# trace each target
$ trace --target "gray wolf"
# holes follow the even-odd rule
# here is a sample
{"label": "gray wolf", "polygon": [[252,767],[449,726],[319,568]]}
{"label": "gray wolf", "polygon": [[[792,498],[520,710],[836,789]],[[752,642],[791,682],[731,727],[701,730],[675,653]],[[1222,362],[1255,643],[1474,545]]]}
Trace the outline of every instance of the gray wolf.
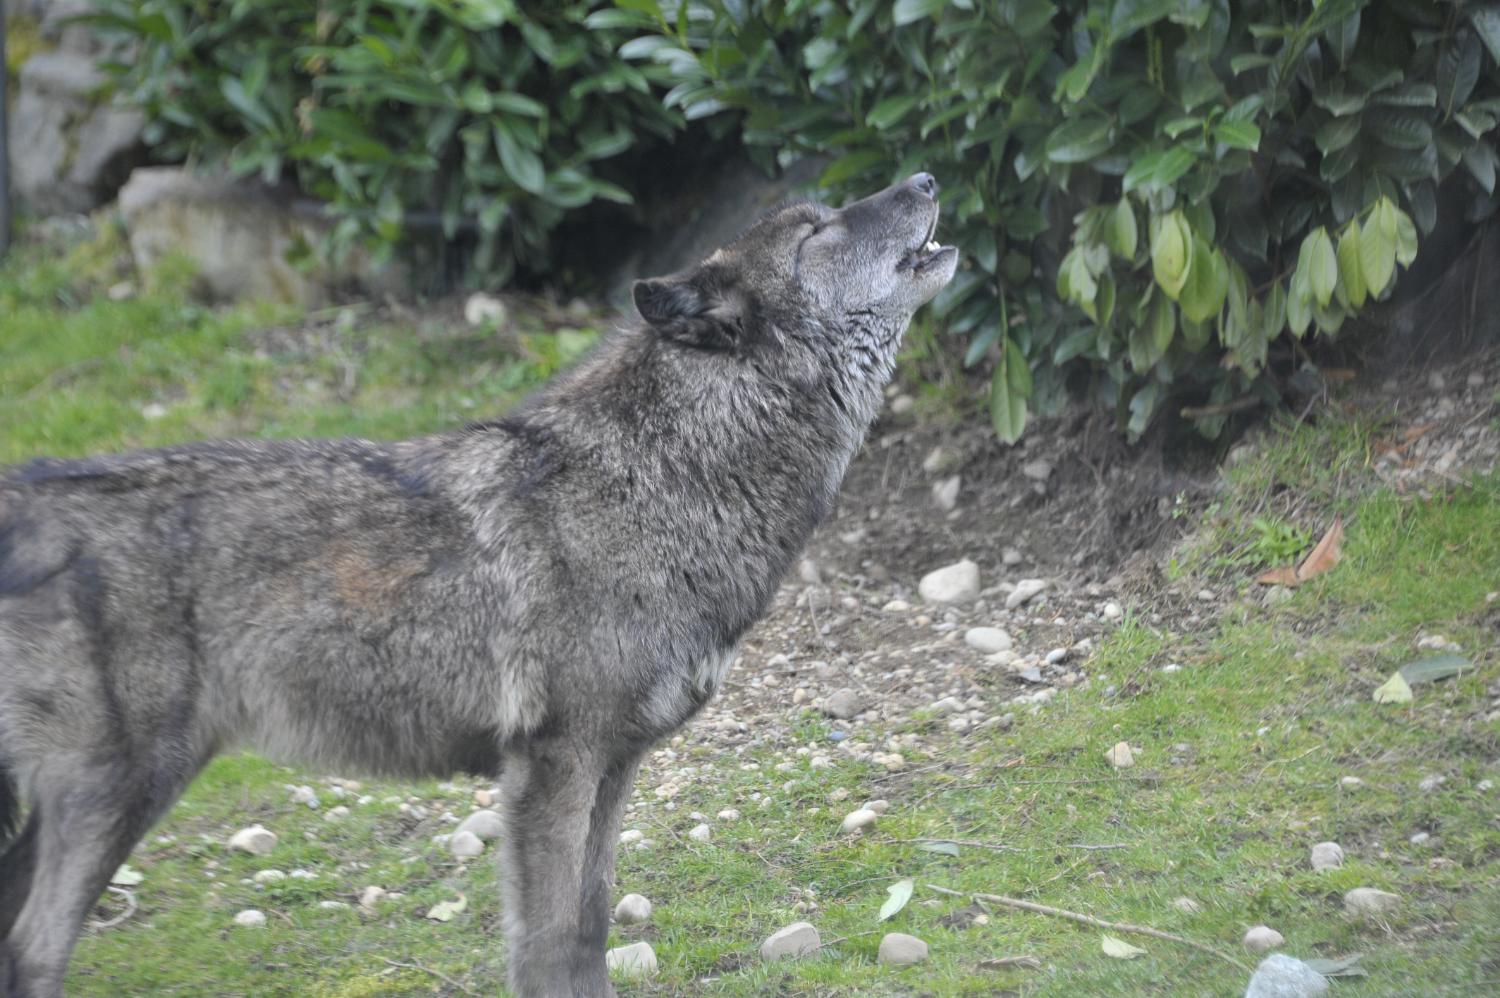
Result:
{"label": "gray wolf", "polygon": [[909,318],[954,276],[958,251],[932,242],[939,214],[933,178],[921,174],[838,210],[807,202],[779,208],[695,268],[633,286],[640,324],[617,333],[505,417],[422,439],[202,443],[84,460],[38,460],[0,472],[0,845],[0,993],[10,998],[57,996],[81,925],[112,873],[212,755],[237,746],[305,765],[409,778],[469,772],[498,777],[507,827],[500,853],[509,986],[520,997],[611,995],[604,961],[618,824],[643,752],[692,717],[718,690],[742,634],[763,614],[780,579],[832,505],[848,464],[876,415]]}

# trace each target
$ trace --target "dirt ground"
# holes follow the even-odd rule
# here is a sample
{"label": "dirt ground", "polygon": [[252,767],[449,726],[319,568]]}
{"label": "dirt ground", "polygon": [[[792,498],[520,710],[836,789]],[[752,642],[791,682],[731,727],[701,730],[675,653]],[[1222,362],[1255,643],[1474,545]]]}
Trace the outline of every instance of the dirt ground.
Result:
{"label": "dirt ground", "polygon": [[[1213,460],[1165,460],[1161,447],[1127,447],[1107,422],[1078,408],[1037,424],[1014,448],[1001,443],[982,424],[948,429],[915,421],[888,408],[848,475],[836,515],[820,528],[767,618],[749,633],[723,692],[676,741],[738,748],[764,744],[806,756],[847,751],[897,770],[907,765],[895,753],[938,758],[935,743],[979,726],[1004,725],[1063,687],[1088,684],[1090,647],[1128,612],[1172,634],[1209,628],[1241,580],[1168,579],[1167,564],[1183,542],[1188,511],[1210,504],[1223,486],[1222,471]],[[1492,353],[1454,365],[1366,375],[1311,401],[1303,419],[1362,417],[1380,425],[1363,480],[1347,487],[1417,489],[1495,470],[1500,449],[1500,354]],[[932,606],[917,594],[922,575],[966,558],[978,565],[980,592],[971,602]],[[809,702],[833,717],[837,742],[825,749],[799,742],[794,721]],[[887,733],[921,709],[941,717],[947,729],[935,738]],[[997,653],[972,647],[965,637],[973,627],[1001,628],[1013,647]],[[670,798],[676,773],[672,747],[657,753],[646,774],[663,780],[657,795]],[[1229,448],[1228,465],[1275,428],[1263,423]],[[1045,581],[1041,594],[1017,606],[1006,603],[1021,580]],[[960,484],[951,508],[943,508],[933,491],[955,474]]]}

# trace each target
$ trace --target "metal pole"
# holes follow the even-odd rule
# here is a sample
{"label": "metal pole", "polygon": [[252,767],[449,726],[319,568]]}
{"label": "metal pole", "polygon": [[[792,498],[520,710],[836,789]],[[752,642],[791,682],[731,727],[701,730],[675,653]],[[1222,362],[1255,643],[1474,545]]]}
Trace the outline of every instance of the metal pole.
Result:
{"label": "metal pole", "polygon": [[11,209],[8,152],[8,116],[6,112],[6,78],[8,72],[5,53],[6,27],[6,14],[4,0],[0,0],[0,259],[4,256],[9,247],[11,234]]}

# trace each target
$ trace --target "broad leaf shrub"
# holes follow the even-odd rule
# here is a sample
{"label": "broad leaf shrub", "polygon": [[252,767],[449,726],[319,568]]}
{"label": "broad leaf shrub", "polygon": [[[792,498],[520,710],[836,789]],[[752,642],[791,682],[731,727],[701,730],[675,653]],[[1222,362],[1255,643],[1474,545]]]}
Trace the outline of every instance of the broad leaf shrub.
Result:
{"label": "broad leaf shrub", "polygon": [[436,216],[449,239],[465,226],[478,228],[474,270],[503,281],[519,260],[533,270],[544,270],[549,233],[567,212],[597,199],[629,203],[628,169],[611,169],[611,161],[643,140],[670,137],[681,117],[661,104],[659,84],[671,85],[669,67],[620,60],[615,49],[655,20],[592,2],[516,3],[511,0],[356,0],[344,4],[312,0],[99,0],[92,21],[99,28],[137,42],[134,61],[114,67],[125,94],[151,115],[151,139],[164,159],[216,162],[272,182],[291,178],[304,193],[328,201],[338,218],[335,243],[363,237],[388,250],[402,238],[404,222],[418,212]]}
{"label": "broad leaf shrub", "polygon": [[[948,333],[969,337],[966,364],[993,363],[991,411],[998,435],[1014,441],[1032,410],[1055,406],[1069,377],[1089,382],[1116,410],[1127,433],[1138,437],[1169,398],[1185,403],[1203,434],[1217,436],[1229,411],[1277,399],[1276,385],[1309,360],[1306,337],[1333,337],[1368,301],[1384,298],[1436,223],[1438,184],[1465,184],[1474,221],[1496,208],[1496,124],[1500,114],[1500,4],[1332,0],[1310,3],[1209,0],[896,0],[789,0],[705,0],[673,6],[646,0],[620,0],[619,7],[654,18],[657,30],[625,43],[620,54],[640,65],[667,67],[677,81],[666,102],[691,117],[736,110],[746,142],[767,156],[832,155],[820,182],[838,196],[862,192],[922,167],[946,183],[944,239],[959,243],[969,264],[935,304]],[[1071,245],[1048,248],[1058,231],[1071,218]]]}

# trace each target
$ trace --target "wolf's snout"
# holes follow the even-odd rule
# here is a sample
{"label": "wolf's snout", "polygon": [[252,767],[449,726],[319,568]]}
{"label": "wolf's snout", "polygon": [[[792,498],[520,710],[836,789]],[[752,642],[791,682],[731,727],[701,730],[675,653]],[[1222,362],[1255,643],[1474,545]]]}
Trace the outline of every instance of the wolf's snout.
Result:
{"label": "wolf's snout", "polygon": [[915,174],[906,181],[905,185],[930,198],[936,198],[939,190],[939,186],[932,174],[925,172],[920,172]]}

